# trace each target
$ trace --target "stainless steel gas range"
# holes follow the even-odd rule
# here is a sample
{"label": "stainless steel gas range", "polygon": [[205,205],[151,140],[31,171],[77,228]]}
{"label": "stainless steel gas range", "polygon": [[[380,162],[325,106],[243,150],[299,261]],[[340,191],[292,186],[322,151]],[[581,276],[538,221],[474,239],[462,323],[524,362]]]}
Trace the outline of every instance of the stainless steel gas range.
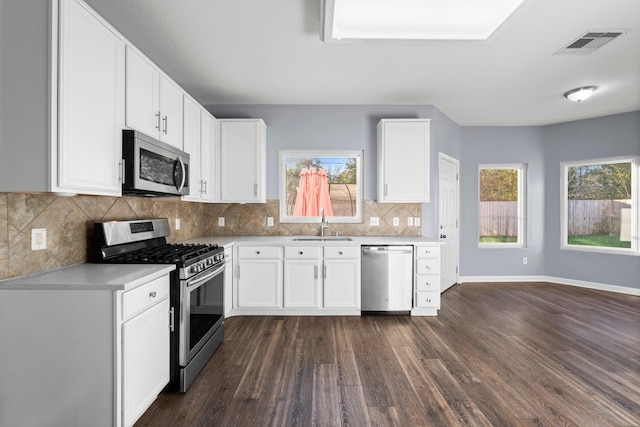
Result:
{"label": "stainless steel gas range", "polygon": [[224,326],[224,306],[223,275],[225,266],[224,249],[216,245],[173,244],[166,241],[166,236],[170,235],[168,219],[149,219],[146,220],[99,222],[94,224],[96,254],[94,259],[99,263],[176,264],[176,270],[172,273],[170,290],[171,322],[171,367],[170,382],[165,391],[185,392],[223,340]]}

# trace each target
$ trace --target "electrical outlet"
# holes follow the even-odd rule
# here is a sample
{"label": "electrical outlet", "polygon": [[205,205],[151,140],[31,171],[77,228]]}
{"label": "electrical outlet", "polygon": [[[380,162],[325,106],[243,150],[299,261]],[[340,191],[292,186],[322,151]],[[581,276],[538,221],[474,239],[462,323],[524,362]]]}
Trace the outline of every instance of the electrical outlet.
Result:
{"label": "electrical outlet", "polygon": [[46,237],[46,228],[39,229],[31,229],[31,250],[42,250],[46,249],[47,240]]}
{"label": "electrical outlet", "polygon": [[269,227],[273,227],[274,225],[274,218],[272,217],[267,217],[267,226]]}
{"label": "electrical outlet", "polygon": [[420,217],[414,217],[414,225],[415,227],[419,227],[421,222],[421,221]]}
{"label": "electrical outlet", "polygon": [[527,257],[523,257],[522,259],[522,263],[523,265],[527,265],[528,263],[528,259]]}
{"label": "electrical outlet", "polygon": [[414,221],[413,218],[414,217],[407,217],[407,226],[413,226]]}
{"label": "electrical outlet", "polygon": [[399,218],[397,217],[393,217],[393,226],[395,227],[399,226]]}
{"label": "electrical outlet", "polygon": [[180,218],[176,218],[175,221],[175,230],[180,230],[181,224]]}
{"label": "electrical outlet", "polygon": [[224,227],[225,225],[225,217],[218,217],[218,226],[220,227]]}
{"label": "electrical outlet", "polygon": [[379,217],[370,217],[370,226],[379,226]]}

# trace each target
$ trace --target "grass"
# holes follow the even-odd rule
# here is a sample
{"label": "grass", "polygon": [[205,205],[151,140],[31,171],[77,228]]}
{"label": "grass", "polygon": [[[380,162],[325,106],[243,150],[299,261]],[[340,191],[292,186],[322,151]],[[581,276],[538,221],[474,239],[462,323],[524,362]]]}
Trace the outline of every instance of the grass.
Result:
{"label": "grass", "polygon": [[568,236],[568,244],[573,245],[599,246],[606,247],[611,247],[630,248],[632,242],[620,241],[618,236],[602,235],[574,235],[572,236]]}
{"label": "grass", "polygon": [[481,243],[517,243],[517,236],[480,236],[479,241]]}

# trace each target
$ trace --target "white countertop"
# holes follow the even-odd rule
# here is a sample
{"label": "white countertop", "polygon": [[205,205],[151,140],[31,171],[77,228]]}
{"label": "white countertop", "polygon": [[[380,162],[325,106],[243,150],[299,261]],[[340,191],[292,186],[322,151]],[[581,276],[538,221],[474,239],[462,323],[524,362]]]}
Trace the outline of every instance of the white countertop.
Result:
{"label": "white countertop", "polygon": [[387,245],[410,244],[415,245],[423,243],[436,244],[444,244],[436,239],[419,236],[339,236],[339,238],[349,237],[352,240],[332,240],[334,236],[326,236],[327,240],[294,240],[298,238],[319,238],[319,236],[206,236],[187,240],[185,243],[212,244],[217,244],[221,246],[227,246],[233,244],[237,244],[241,245],[248,244],[275,245],[302,246],[349,246],[372,245]]}
{"label": "white countertop", "polygon": [[175,265],[143,264],[78,264],[58,269],[30,275],[7,279],[0,281],[0,290],[126,290],[130,290],[175,270]]}

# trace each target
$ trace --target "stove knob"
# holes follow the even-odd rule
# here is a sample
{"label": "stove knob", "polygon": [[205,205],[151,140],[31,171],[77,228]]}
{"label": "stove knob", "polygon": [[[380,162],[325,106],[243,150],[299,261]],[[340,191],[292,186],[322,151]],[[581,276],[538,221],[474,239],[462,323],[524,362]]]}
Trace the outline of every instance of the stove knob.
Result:
{"label": "stove knob", "polygon": [[189,273],[192,274],[198,273],[197,272],[196,266],[192,265],[189,269]]}

